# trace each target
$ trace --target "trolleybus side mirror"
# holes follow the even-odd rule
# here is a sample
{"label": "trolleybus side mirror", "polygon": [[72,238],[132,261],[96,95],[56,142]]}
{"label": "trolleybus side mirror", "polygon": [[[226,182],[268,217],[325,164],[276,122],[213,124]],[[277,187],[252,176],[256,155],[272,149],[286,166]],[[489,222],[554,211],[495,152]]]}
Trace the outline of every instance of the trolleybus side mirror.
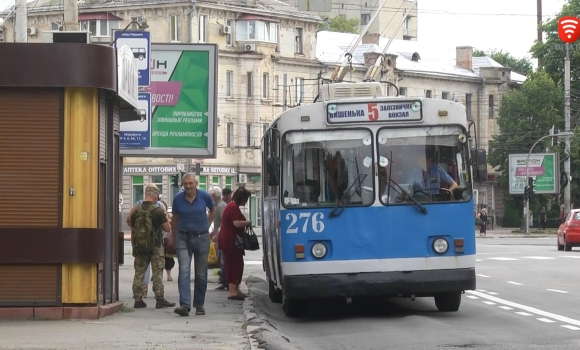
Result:
{"label": "trolleybus side mirror", "polygon": [[484,182],[488,180],[487,167],[487,160],[486,153],[485,149],[471,149],[471,160],[473,168],[473,182]]}
{"label": "trolleybus side mirror", "polygon": [[267,180],[268,186],[278,186],[280,181],[279,180],[279,160],[277,157],[271,158],[271,157],[266,159]]}

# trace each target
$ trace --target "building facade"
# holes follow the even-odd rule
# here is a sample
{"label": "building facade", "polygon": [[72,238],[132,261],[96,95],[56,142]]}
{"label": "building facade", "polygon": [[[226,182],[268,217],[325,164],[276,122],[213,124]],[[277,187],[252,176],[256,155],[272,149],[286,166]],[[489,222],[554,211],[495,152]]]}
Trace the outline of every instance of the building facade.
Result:
{"label": "building facade", "polygon": [[[81,30],[91,32],[92,43],[110,44],[112,29],[122,29],[133,21],[147,20],[153,43],[216,43],[219,47],[218,71],[217,154],[216,159],[193,159],[188,162],[180,158],[123,158],[124,170],[121,208],[123,215],[128,214],[133,204],[142,197],[144,184],[155,182],[162,190],[162,197],[170,205],[178,188],[172,187],[171,176],[182,170],[195,171],[196,164],[200,164],[200,188],[205,190],[212,186],[235,188],[242,183],[254,194],[245,209],[247,217],[260,226],[261,184],[260,180],[261,164],[260,149],[261,137],[271,121],[285,109],[303,103],[312,102],[317,94],[319,77],[324,66],[316,59],[315,44],[317,26],[323,22],[320,16],[298,11],[295,7],[276,0],[255,0],[225,2],[164,0],[129,0],[109,2],[86,0],[79,4],[79,22]],[[28,8],[29,42],[42,42],[42,32],[61,30],[63,23],[62,0],[41,0]],[[0,16],[4,21],[5,41],[14,41],[14,12],[10,10]],[[191,163],[190,169],[185,169],[187,163]]]}
{"label": "building facade", "polygon": [[[439,58],[431,60],[428,50],[423,51],[418,42],[408,42],[401,40],[394,40],[384,56],[388,63],[380,81],[387,81],[397,86],[401,95],[412,97],[440,98],[462,103],[466,108],[467,117],[475,123],[477,133],[470,141],[471,147],[485,148],[489,153],[489,142],[493,136],[500,132],[497,119],[502,96],[522,84],[526,78],[501,65],[488,57],[473,57],[473,48],[468,46],[457,47],[453,58],[447,60]],[[376,35],[368,35],[363,37],[358,47],[354,49],[352,59],[353,69],[345,76],[344,81],[362,81],[369,66],[373,65],[388,40]],[[338,64],[346,64],[344,55],[357,35],[331,32],[318,32],[317,58],[332,69]],[[490,214],[501,220],[503,216],[503,191],[495,181],[498,171],[488,164],[488,181],[475,186],[475,196],[476,210],[486,205]],[[396,92],[392,86],[384,84],[386,94],[394,96]]]}

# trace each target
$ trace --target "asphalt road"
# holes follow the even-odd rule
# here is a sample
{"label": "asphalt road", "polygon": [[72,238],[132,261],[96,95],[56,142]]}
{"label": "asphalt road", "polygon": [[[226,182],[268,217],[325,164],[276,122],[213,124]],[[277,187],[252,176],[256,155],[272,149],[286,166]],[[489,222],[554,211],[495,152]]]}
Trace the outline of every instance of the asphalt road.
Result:
{"label": "asphalt road", "polygon": [[[263,321],[263,330],[255,335],[265,349],[307,349],[328,350],[420,349],[580,349],[580,275],[577,267],[580,262],[580,249],[569,252],[557,251],[555,237],[543,238],[483,238],[477,240],[477,290],[464,293],[459,311],[454,313],[439,313],[432,298],[418,298],[414,301],[398,298],[376,301],[367,301],[345,307],[334,304],[309,306],[309,314],[306,318],[290,319],[283,314],[281,304],[270,303],[261,266],[247,266],[247,273],[252,275],[248,281],[256,312]],[[258,260],[259,256],[251,256],[252,260]]]}

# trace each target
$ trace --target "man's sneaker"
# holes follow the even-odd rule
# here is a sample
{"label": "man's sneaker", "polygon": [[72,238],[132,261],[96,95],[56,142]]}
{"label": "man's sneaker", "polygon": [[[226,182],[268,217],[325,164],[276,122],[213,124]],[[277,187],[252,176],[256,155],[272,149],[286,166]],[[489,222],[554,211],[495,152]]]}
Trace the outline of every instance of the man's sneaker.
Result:
{"label": "man's sneaker", "polygon": [[185,306],[181,306],[176,308],[175,307],[174,312],[177,314],[181,316],[189,316],[189,309]]}
{"label": "man's sneaker", "polygon": [[140,300],[141,301],[135,301],[134,306],[134,308],[146,308],[147,306],[147,305],[144,301]]}
{"label": "man's sneaker", "polygon": [[174,307],[175,305],[175,303],[170,302],[165,299],[161,299],[156,301],[156,308],[159,309],[169,307]]}

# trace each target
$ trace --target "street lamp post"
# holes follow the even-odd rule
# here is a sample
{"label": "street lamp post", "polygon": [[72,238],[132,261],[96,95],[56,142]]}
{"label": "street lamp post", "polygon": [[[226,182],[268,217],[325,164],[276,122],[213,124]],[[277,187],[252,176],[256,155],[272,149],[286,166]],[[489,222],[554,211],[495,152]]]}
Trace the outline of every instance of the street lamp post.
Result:
{"label": "street lamp post", "polygon": [[[561,132],[555,135],[550,134],[542,137],[535,142],[530,149],[527,155],[526,162],[526,173],[525,180],[527,185],[529,174],[529,159],[532,152],[535,147],[540,141],[549,137],[554,137],[558,136],[569,137],[574,135],[574,132]],[[529,234],[529,220],[530,216],[529,209],[529,197],[526,196],[524,192],[525,213],[525,221],[524,234]],[[553,180],[557,182],[557,179]]]}

